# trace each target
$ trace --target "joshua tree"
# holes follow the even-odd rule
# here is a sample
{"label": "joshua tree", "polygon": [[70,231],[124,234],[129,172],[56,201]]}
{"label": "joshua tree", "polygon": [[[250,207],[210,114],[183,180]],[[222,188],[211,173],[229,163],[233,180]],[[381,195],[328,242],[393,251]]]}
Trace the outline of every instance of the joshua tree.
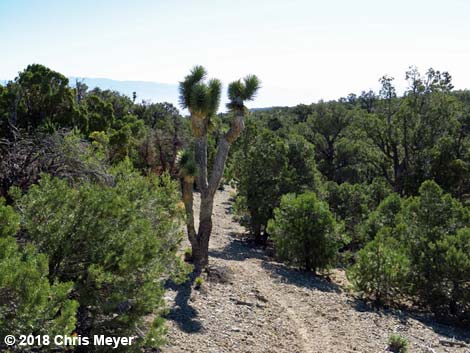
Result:
{"label": "joshua tree", "polygon": [[[188,109],[191,117],[192,131],[195,139],[194,156],[186,151],[180,157],[183,197],[187,218],[187,230],[192,249],[192,255],[196,270],[200,270],[208,265],[208,249],[212,226],[213,199],[222,177],[228,153],[231,145],[240,135],[244,127],[244,118],[247,111],[243,101],[252,100],[260,86],[260,82],[256,76],[252,75],[247,76],[243,79],[231,83],[228,88],[228,97],[230,101],[227,106],[233,114],[233,119],[229,130],[219,140],[216,154],[211,173],[208,176],[207,165],[207,135],[211,117],[216,114],[220,103],[221,89],[221,84],[219,80],[213,79],[206,81],[207,71],[201,66],[195,66],[180,84],[180,102],[182,107]],[[193,202],[193,186],[195,180],[201,193],[201,200],[199,220],[199,228],[197,233],[194,225]]]}

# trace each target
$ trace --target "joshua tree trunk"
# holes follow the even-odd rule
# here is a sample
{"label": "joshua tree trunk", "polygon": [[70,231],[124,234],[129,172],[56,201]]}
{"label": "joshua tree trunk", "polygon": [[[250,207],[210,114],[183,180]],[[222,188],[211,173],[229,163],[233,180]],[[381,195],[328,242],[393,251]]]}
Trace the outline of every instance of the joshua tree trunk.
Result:
{"label": "joshua tree trunk", "polygon": [[195,145],[195,158],[198,168],[198,174],[196,178],[196,182],[201,193],[201,199],[199,219],[199,227],[197,233],[194,225],[193,202],[193,189],[194,177],[188,177],[184,178],[182,187],[183,193],[183,197],[187,218],[187,229],[188,237],[192,247],[192,258],[197,272],[200,271],[208,265],[208,254],[209,244],[212,228],[212,216],[214,196],[222,178],[228,153],[231,145],[240,135],[244,128],[244,111],[239,111],[233,120],[230,129],[219,141],[212,171],[208,181],[207,168],[207,128],[201,128],[202,120],[196,116],[191,117],[193,124],[193,132],[196,138]]}
{"label": "joshua tree trunk", "polygon": [[200,212],[200,218],[199,227],[197,235],[196,242],[195,246],[193,246],[193,257],[196,268],[205,268],[208,264],[208,254],[209,242],[212,229],[212,220],[213,200],[213,196],[207,196],[201,198]]}

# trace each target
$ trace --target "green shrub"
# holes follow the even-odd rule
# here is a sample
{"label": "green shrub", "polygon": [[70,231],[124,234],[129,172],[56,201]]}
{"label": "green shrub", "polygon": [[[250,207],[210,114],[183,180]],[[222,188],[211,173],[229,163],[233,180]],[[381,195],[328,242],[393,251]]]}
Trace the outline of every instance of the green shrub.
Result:
{"label": "green shrub", "polygon": [[236,220],[242,225],[248,228],[250,227],[249,218],[249,213],[247,207],[247,202],[246,197],[243,196],[239,194],[237,194],[234,198],[234,200],[232,204],[232,210]]}
{"label": "green shrub", "polygon": [[436,247],[437,251],[443,254],[443,261],[440,273],[442,277],[440,282],[442,286],[441,291],[447,295],[441,304],[444,308],[449,310],[450,314],[458,318],[463,321],[470,323],[470,228],[466,227],[457,231],[457,234],[446,236],[444,239],[437,242]]}
{"label": "green shrub", "polygon": [[408,350],[408,340],[404,337],[401,336],[397,334],[392,334],[389,338],[389,343],[388,341],[389,346],[389,350],[395,353],[406,353]]}
{"label": "green shrub", "polygon": [[251,130],[248,124],[248,130],[242,139],[246,145],[234,152],[234,159],[232,162],[232,176],[235,180],[238,192],[240,196],[239,201],[247,203],[245,208],[239,202],[237,205],[238,209],[246,208],[250,215],[248,226],[258,242],[261,242],[261,238],[264,228],[269,220],[272,216],[273,209],[279,205],[280,199],[283,192],[283,184],[284,174],[287,168],[287,147],[282,140],[269,131],[263,131],[248,141]]}
{"label": "green shrub", "polygon": [[200,289],[203,284],[204,284],[204,279],[202,277],[198,276],[197,278],[196,276],[195,283],[195,289]]}
{"label": "green shrub", "polygon": [[347,272],[348,277],[355,289],[360,291],[380,302],[387,302],[394,298],[403,291],[406,286],[406,282],[409,271],[409,260],[403,247],[398,240],[393,237],[391,228],[386,227],[381,229],[375,238],[356,254],[356,262]]}
{"label": "green shrub", "polygon": [[22,249],[17,245],[14,237],[19,227],[19,218],[11,207],[2,205],[4,200],[0,199],[0,337],[7,335],[34,334],[32,335],[46,334],[50,335],[65,334],[70,335],[75,327],[76,320],[75,316],[78,305],[76,301],[67,299],[73,283],[60,283],[50,284],[48,278],[48,258],[43,254],[37,254],[36,250],[31,244]]}
{"label": "green shrub", "polygon": [[13,208],[9,206],[5,206],[5,200],[2,198],[0,198],[0,237],[14,236],[18,232],[20,223],[20,219],[19,215],[15,212]]}
{"label": "green shrub", "polygon": [[461,229],[470,223],[469,210],[464,208],[461,203],[444,193],[440,187],[433,181],[425,181],[419,189],[419,197],[412,198],[407,201],[400,216],[403,242],[407,244],[411,267],[411,294],[417,296],[421,302],[437,313],[445,315],[459,315],[468,310],[470,304],[464,288],[468,288],[468,241],[468,232]]}
{"label": "green shrub", "polygon": [[[351,239],[351,243],[347,247],[352,250],[356,250],[364,246],[366,242],[374,238],[368,234],[364,235],[363,225],[370,226],[366,220],[372,216],[371,210],[378,208],[375,212],[381,216],[382,212],[379,206],[391,193],[390,189],[380,178],[376,178],[370,183],[361,183],[351,184],[348,182],[338,184],[332,181],[327,181],[323,183],[325,194],[324,199],[328,201],[330,208],[339,220],[343,221],[345,225],[345,230]],[[378,229],[371,229],[376,232]]]}
{"label": "green shrub", "polygon": [[402,201],[397,193],[393,193],[384,199],[374,211],[370,213],[368,217],[359,228],[359,237],[364,245],[369,241],[373,240],[382,227],[395,227],[397,223],[396,218],[402,207]]}
{"label": "green shrub", "polygon": [[292,264],[314,272],[327,268],[334,263],[340,243],[339,228],[333,216],[328,207],[328,204],[319,200],[314,192],[308,192],[297,196],[293,194],[288,194],[282,197],[280,207],[275,209],[274,214],[274,219],[269,221],[268,230],[272,236],[278,256]]}
{"label": "green shrub", "polygon": [[350,184],[346,182],[339,185],[334,182],[327,182],[324,184],[327,192],[326,201],[327,199],[330,208],[335,214],[337,218],[344,222],[346,231],[354,241],[349,245],[357,247],[359,242],[355,235],[356,233],[355,228],[362,222],[369,212],[369,197],[367,187],[361,184]]}
{"label": "green shrub", "polygon": [[292,192],[297,193],[313,189],[318,185],[313,146],[300,136],[296,135],[291,135],[284,140],[269,130],[256,128],[252,122],[247,121],[247,128],[241,139],[234,147],[233,158],[227,173],[235,183],[238,191],[238,195],[236,209],[242,213],[248,213],[250,217],[241,219],[250,229],[258,242],[265,241],[268,235],[266,231],[268,220],[272,218],[274,209],[279,206],[282,195]]}
{"label": "green shrub", "polygon": [[376,211],[372,213],[362,227],[365,239],[372,238],[365,248],[357,253],[357,261],[348,272],[350,278],[356,288],[368,295],[384,301],[401,296],[407,296],[439,315],[453,317],[465,322],[470,322],[470,258],[470,232],[468,226],[470,222],[470,212],[461,203],[447,194],[433,181],[425,181],[419,189],[419,196],[403,200],[393,194],[383,201]]}
{"label": "green shrub", "polygon": [[[180,267],[180,261],[176,254],[182,235],[180,229],[181,210],[177,205],[179,198],[176,184],[167,177],[149,179],[136,174],[127,163],[115,169],[115,185],[111,187],[87,183],[71,188],[66,181],[43,176],[39,184],[32,186],[28,193],[18,201],[18,206],[21,210],[27,235],[40,251],[49,256],[50,280],[73,281],[75,296],[80,304],[81,320],[79,333],[83,335],[104,334],[111,336],[130,336],[146,330],[144,315],[155,313],[156,320],[147,334],[147,341],[138,344],[156,345],[160,342],[162,330],[158,313],[163,308],[163,279],[177,272]],[[137,345],[130,348],[137,350]]]}
{"label": "green shrub", "polygon": [[185,247],[184,254],[184,261],[189,262],[192,260],[192,249],[191,247],[187,247],[186,249]]}
{"label": "green shrub", "polygon": [[3,337],[8,334],[18,335],[23,334],[45,334],[53,336],[59,334],[72,334],[75,327],[78,302],[67,298],[73,287],[72,282],[50,284],[48,280],[48,258],[43,254],[37,254],[35,248],[28,245],[23,249],[19,249],[13,237],[0,238],[0,336]]}

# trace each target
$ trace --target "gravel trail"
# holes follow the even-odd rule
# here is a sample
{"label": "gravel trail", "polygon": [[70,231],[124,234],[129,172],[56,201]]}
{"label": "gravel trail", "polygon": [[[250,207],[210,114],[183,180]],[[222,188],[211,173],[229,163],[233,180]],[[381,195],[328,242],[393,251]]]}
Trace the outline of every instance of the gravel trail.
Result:
{"label": "gravel trail", "polygon": [[[387,342],[390,335],[396,332],[409,340],[409,352],[421,352],[434,353],[447,352],[470,353],[470,332],[439,324],[413,314],[373,308],[345,290],[346,278],[341,270],[332,271],[329,279],[319,279],[310,274],[291,269],[267,256],[264,250],[250,246],[245,240],[246,230],[231,218],[231,196],[234,190],[217,191],[214,203],[213,231],[210,247],[210,263],[216,275],[209,275],[199,291],[190,283],[167,290],[166,299],[169,308],[167,344],[163,348],[164,353],[196,352],[205,353],[241,352],[246,353],[296,353],[387,352]],[[199,201],[196,194],[195,206]]]}

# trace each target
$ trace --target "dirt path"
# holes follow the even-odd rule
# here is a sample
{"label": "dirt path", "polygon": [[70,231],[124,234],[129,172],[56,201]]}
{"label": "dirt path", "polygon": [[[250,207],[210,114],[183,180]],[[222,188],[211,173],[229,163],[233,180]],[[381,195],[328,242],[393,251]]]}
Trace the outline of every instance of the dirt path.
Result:
{"label": "dirt path", "polygon": [[395,332],[409,339],[409,352],[455,352],[470,353],[470,343],[467,347],[445,346],[440,340],[457,340],[470,342],[470,333],[444,326],[404,313],[373,309],[344,290],[344,273],[338,270],[333,272],[330,281],[316,278],[309,274],[293,270],[270,259],[262,249],[252,248],[244,240],[245,229],[232,219],[230,211],[230,190],[217,192],[214,209],[214,227],[211,241],[210,262],[216,268],[226,273],[227,282],[223,283],[208,278],[200,290],[195,290],[190,283],[168,291],[166,298],[170,311],[168,318],[168,344],[163,348],[164,353],[185,352],[244,352],[248,353],[283,352],[295,353],[386,352],[388,337]]}

